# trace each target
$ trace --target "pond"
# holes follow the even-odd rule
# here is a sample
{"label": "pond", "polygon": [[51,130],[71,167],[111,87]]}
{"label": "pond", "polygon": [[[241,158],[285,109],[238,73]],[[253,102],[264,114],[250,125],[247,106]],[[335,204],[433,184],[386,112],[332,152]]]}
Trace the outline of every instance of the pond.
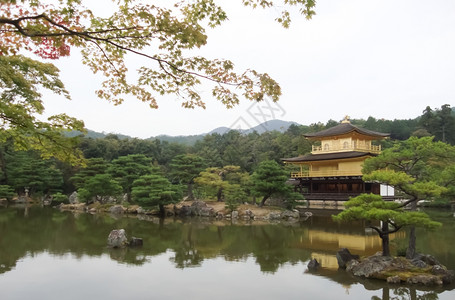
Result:
{"label": "pond", "polygon": [[[398,299],[455,299],[455,286],[433,289],[426,289],[421,287],[388,285],[377,280],[360,280],[347,275],[344,271],[338,271],[335,254],[339,248],[346,247],[356,254],[363,255],[373,254],[381,249],[380,240],[374,233],[364,229],[363,223],[338,224],[331,221],[331,211],[315,211],[313,217],[295,224],[262,224],[255,222],[249,224],[199,219],[175,219],[139,218],[135,216],[123,216],[79,214],[38,207],[0,207],[0,299],[158,299],[252,299]],[[455,219],[450,211],[431,211],[432,217],[444,223],[443,228],[434,232],[418,231],[418,250],[435,256],[450,269],[455,269]],[[107,237],[111,229],[124,228],[129,237],[142,237],[145,245],[141,248],[111,249],[106,247]],[[402,231],[392,237],[392,253],[402,252],[407,243],[406,232]],[[312,257],[321,262],[323,268],[316,273],[309,273],[306,266]]]}

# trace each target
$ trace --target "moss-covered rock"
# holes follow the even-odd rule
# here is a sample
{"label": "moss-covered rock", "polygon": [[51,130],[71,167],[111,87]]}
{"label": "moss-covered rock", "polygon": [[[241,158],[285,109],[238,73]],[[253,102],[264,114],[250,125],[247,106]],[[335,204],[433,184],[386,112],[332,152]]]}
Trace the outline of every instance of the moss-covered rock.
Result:
{"label": "moss-covered rock", "polygon": [[423,263],[413,260],[409,260],[403,257],[389,257],[378,254],[373,256],[365,258],[358,262],[354,260],[349,263],[346,270],[356,276],[370,278],[385,280],[389,283],[399,283],[404,282],[410,284],[417,284],[429,286],[448,284],[452,283],[455,277],[454,271],[449,270],[444,266],[440,265],[433,257],[425,255],[420,255]]}

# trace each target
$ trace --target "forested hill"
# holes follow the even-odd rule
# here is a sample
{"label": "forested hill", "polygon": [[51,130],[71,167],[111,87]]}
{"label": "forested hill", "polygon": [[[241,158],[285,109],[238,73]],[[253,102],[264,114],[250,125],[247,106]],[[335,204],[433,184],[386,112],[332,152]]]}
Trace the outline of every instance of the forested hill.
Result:
{"label": "forested hill", "polygon": [[197,135],[181,136],[177,136],[161,135],[154,137],[149,138],[152,139],[157,139],[163,141],[179,143],[191,146],[195,144],[196,142],[201,140],[207,135],[214,134],[218,134],[222,135],[232,130],[237,131],[242,134],[247,134],[255,132],[261,134],[267,131],[277,131],[283,133],[292,125],[299,125],[299,123],[280,120],[272,120],[265,122],[258,125],[249,129],[233,129],[226,127],[219,127],[214,129],[207,133]]}
{"label": "forested hill", "polygon": [[98,132],[88,129],[87,131],[88,132],[84,134],[80,131],[71,131],[66,134],[66,136],[70,137],[81,136],[79,135],[84,135],[84,137],[89,138],[97,139],[98,138],[104,138],[110,136],[114,136],[119,139],[131,139],[132,137],[130,136],[116,133],[112,133]]}
{"label": "forested hill", "polygon": [[[151,139],[141,139],[111,134],[97,134],[93,132],[80,138],[78,147],[88,161],[94,165],[89,170],[69,166],[56,160],[42,160],[36,151],[15,151],[12,141],[3,142],[0,146],[0,196],[3,188],[9,191],[13,190],[20,194],[24,192],[24,187],[30,187],[30,193],[46,193],[50,191],[62,191],[68,195],[78,188],[77,176],[82,172],[90,172],[100,175],[96,179],[109,181],[105,170],[115,171],[122,168],[114,164],[123,164],[131,170],[141,169],[143,163],[136,162],[130,166],[130,160],[146,160],[162,171],[172,181],[176,179],[171,175],[178,158],[188,157],[200,160],[205,167],[220,168],[235,166],[239,171],[251,174],[256,170],[261,162],[271,160],[281,163],[281,159],[305,154],[311,151],[313,143],[304,138],[303,134],[319,131],[339,124],[338,120],[331,120],[326,123],[316,123],[308,125],[300,125],[292,124],[282,132],[275,130],[265,131],[261,134],[256,131],[250,132],[228,131],[223,134],[217,133],[205,134],[194,140],[191,144],[178,141],[168,141],[157,138]],[[391,138],[381,141],[383,148],[387,148],[396,140],[404,140],[412,136],[434,136],[436,140],[455,145],[455,112],[448,104],[438,109],[426,108],[421,115],[413,119],[403,120],[387,120],[370,117],[366,120],[358,119],[350,119],[353,124],[372,130],[391,134]],[[179,165],[186,165],[183,160]]]}
{"label": "forested hill", "polygon": [[[434,109],[428,107],[423,110],[423,114],[413,119],[396,119],[392,120],[378,119],[371,117],[367,119],[351,119],[351,123],[357,126],[372,130],[391,134],[391,139],[405,140],[412,135],[419,136],[425,136],[434,135],[437,140],[443,140],[453,144],[455,141],[455,108],[447,104],[440,108]],[[317,131],[337,125],[340,121],[330,120],[325,124],[320,122],[307,125],[303,125],[293,122],[278,120],[271,120],[249,129],[231,129],[227,127],[221,127],[214,129],[207,133],[203,133],[198,135],[178,136],[172,136],[164,134],[146,139],[149,140],[159,140],[163,142],[176,143],[182,144],[188,146],[194,146],[198,141],[202,141],[205,136],[216,134],[223,135],[233,130],[245,135],[256,132],[258,134],[275,131],[282,133],[288,131],[291,126],[293,131],[298,131],[305,133]],[[111,133],[101,133],[89,130],[85,137],[95,139],[115,136],[119,139],[132,139],[132,137],[126,135]],[[68,136],[73,136],[80,135],[80,132],[72,131]]]}
{"label": "forested hill", "polygon": [[[282,158],[298,156],[310,152],[313,142],[307,140],[302,136],[307,133],[320,131],[339,124],[338,120],[330,120],[326,123],[316,123],[309,125],[298,125],[292,124],[284,132],[276,131],[266,131],[260,134],[256,131],[244,133],[234,130],[230,130],[223,134],[213,133],[199,136],[179,137],[166,140],[161,137],[143,140],[135,138],[123,139],[112,134],[102,138],[82,138],[79,147],[86,158],[101,158],[110,161],[119,157],[132,154],[142,154],[153,159],[157,164],[166,167],[176,155],[191,153],[204,158],[209,166],[219,166],[234,165],[239,166],[244,170],[250,172],[263,160],[273,160],[280,162]],[[380,142],[384,148],[388,148],[395,140],[404,140],[412,136],[434,136],[436,141],[444,141],[450,144],[455,145],[455,112],[449,105],[445,105],[439,109],[432,109],[428,107],[424,110],[422,115],[413,119],[401,120],[387,120],[370,117],[366,119],[351,119],[352,124],[372,130],[391,134],[391,138]]]}
{"label": "forested hill", "polygon": [[[151,137],[145,140],[158,140],[167,142],[172,143],[177,143],[185,145],[192,146],[198,141],[202,140],[204,136],[216,133],[222,135],[232,130],[237,131],[242,134],[246,134],[254,132],[261,134],[267,131],[277,131],[282,133],[286,131],[291,125],[300,125],[295,122],[284,121],[280,120],[271,120],[260,124],[252,128],[243,130],[241,129],[233,129],[226,127],[219,127],[210,131],[211,132],[194,135],[190,135],[186,136],[182,135],[176,136],[172,136],[164,134],[155,137]],[[132,137],[125,135],[113,133],[97,132],[89,129],[85,135],[86,138],[91,138],[95,139],[100,138],[104,138],[110,136],[115,136],[119,139],[132,139]],[[70,137],[78,136],[83,133],[79,131],[73,131],[66,134]]]}

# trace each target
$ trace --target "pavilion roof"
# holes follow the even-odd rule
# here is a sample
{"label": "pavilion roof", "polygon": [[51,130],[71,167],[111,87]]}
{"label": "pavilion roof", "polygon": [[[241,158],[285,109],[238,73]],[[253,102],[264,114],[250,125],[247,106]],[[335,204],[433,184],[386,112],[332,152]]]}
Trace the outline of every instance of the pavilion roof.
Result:
{"label": "pavilion roof", "polygon": [[374,137],[380,139],[387,138],[390,134],[378,132],[358,127],[353,125],[349,122],[343,122],[338,125],[318,132],[305,134],[304,136],[309,139],[318,139],[324,137],[328,137],[341,135],[346,134],[353,132],[356,132],[363,135]]}
{"label": "pavilion roof", "polygon": [[316,154],[308,154],[296,157],[290,158],[283,158],[282,161],[285,162],[303,162],[320,161],[338,159],[342,159],[357,158],[367,156],[376,156],[377,154],[372,153],[368,152],[350,151],[348,152],[338,152],[334,153]]}

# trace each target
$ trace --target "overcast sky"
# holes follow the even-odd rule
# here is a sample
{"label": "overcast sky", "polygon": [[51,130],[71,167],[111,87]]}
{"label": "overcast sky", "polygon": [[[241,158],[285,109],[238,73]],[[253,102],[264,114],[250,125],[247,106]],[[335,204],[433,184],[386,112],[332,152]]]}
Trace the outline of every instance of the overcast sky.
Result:
{"label": "overcast sky", "polygon": [[[420,115],[427,105],[435,109],[446,103],[455,106],[455,0],[424,1],[420,0],[318,0],[316,10],[317,14],[309,22],[303,17],[295,15],[290,29],[284,29],[274,21],[277,11],[253,10],[242,6],[240,0],[219,1],[224,3],[229,19],[224,25],[208,32],[208,45],[197,51],[198,55],[232,60],[238,69],[250,68],[267,73],[280,83],[283,93],[278,105],[271,103],[253,104],[245,99],[238,107],[228,110],[210,96],[210,90],[200,89],[208,109],[185,110],[174,97],[158,98],[159,109],[153,110],[131,97],[122,105],[114,106],[96,97],[94,92],[100,79],[91,74],[89,69],[82,65],[77,51],[73,51],[71,56],[54,62],[61,70],[62,78],[72,97],[71,102],[53,95],[46,95],[46,113],[51,114],[65,112],[84,121],[87,128],[95,131],[119,133],[142,138],[163,134],[176,135],[200,134],[221,126],[241,128],[249,128],[271,119],[281,119],[307,125],[332,119],[339,121],[346,115],[356,118],[374,118],[397,119],[414,118]],[[131,58],[130,70],[146,62]]]}

